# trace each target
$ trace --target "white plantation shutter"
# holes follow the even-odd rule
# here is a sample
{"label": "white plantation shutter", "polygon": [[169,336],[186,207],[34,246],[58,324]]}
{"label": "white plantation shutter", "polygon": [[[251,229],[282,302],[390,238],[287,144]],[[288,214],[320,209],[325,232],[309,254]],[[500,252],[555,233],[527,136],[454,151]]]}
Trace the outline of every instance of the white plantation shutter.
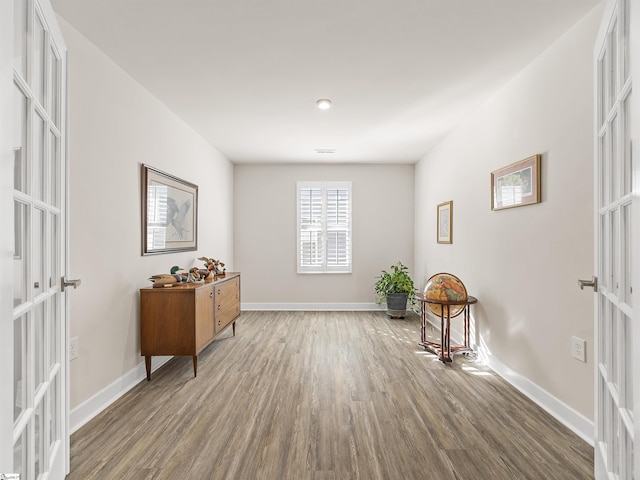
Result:
{"label": "white plantation shutter", "polygon": [[351,182],[298,182],[297,187],[298,219],[298,273],[351,273]]}
{"label": "white plantation shutter", "polygon": [[303,265],[306,267],[321,267],[324,256],[324,248],[322,234],[322,192],[321,188],[305,188],[299,190],[299,265]]}

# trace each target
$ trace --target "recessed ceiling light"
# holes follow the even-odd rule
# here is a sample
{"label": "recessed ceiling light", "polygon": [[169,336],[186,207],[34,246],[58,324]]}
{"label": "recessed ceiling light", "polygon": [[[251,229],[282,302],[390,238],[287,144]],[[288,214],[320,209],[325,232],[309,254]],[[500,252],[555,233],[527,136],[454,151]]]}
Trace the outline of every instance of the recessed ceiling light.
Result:
{"label": "recessed ceiling light", "polygon": [[331,108],[332,104],[331,100],[327,99],[320,99],[316,101],[316,103],[317,107],[324,110]]}
{"label": "recessed ceiling light", "polygon": [[315,152],[319,154],[332,154],[336,152],[336,149],[328,148],[319,148],[315,149]]}

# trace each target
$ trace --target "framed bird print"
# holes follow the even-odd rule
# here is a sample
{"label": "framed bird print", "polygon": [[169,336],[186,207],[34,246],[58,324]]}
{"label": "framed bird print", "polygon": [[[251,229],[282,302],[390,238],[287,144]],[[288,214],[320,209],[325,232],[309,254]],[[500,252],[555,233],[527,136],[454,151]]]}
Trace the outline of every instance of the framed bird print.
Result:
{"label": "framed bird print", "polygon": [[170,253],[193,250],[197,250],[197,226],[198,186],[144,164],[142,164],[142,255]]}

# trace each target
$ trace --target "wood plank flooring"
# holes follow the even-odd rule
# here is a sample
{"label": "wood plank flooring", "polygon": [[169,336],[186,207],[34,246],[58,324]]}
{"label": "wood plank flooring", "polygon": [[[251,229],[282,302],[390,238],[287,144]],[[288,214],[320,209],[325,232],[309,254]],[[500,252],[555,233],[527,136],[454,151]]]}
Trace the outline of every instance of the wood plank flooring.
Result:
{"label": "wood plank flooring", "polygon": [[390,319],[382,312],[244,312],[238,321],[236,338],[229,332],[201,353],[197,378],[193,377],[191,357],[176,357],[153,374],[151,382],[144,381],[71,436],[71,480],[135,479],[342,480],[346,479],[531,480],[593,479],[593,448],[485,367],[457,356],[453,364],[445,365],[419,347],[420,318]]}

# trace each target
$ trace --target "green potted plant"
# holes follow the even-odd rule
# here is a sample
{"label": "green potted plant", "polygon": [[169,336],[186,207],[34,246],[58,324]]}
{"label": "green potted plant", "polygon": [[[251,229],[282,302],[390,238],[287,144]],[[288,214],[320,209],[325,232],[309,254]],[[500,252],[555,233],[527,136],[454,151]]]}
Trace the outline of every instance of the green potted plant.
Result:
{"label": "green potted plant", "polygon": [[404,317],[406,313],[407,302],[412,305],[415,299],[416,289],[413,281],[408,272],[408,267],[404,266],[400,261],[396,264],[391,266],[391,273],[383,269],[375,285],[375,291],[378,296],[378,304],[387,303],[387,314],[391,317]]}

